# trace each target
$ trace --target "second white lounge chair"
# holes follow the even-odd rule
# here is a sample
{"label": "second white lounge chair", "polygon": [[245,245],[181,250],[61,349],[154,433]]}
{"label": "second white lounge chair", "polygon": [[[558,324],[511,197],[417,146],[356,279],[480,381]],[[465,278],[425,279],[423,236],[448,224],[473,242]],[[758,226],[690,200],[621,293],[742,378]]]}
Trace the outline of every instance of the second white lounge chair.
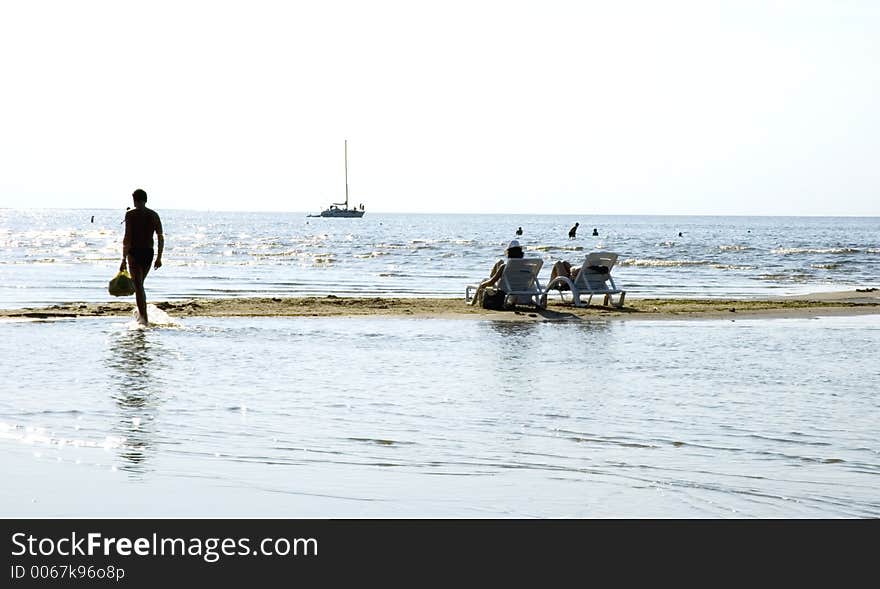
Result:
{"label": "second white lounge chair", "polygon": [[[607,306],[612,303],[612,295],[619,294],[618,301],[614,306],[623,307],[626,291],[617,287],[611,275],[611,271],[618,259],[618,254],[613,252],[601,251],[599,252],[592,252],[587,255],[574,281],[564,276],[558,276],[548,283],[545,294],[552,290],[558,290],[561,298],[565,302],[565,290],[559,289],[562,285],[567,286],[572,296],[572,303],[579,307],[590,305],[593,295],[604,295],[604,305]],[[588,297],[586,303],[583,302],[582,297]]]}

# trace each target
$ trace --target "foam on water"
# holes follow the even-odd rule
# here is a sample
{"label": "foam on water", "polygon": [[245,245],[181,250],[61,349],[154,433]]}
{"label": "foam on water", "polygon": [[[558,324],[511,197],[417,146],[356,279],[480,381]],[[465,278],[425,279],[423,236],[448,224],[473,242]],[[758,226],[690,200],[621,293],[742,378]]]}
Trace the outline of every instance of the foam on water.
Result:
{"label": "foam on water", "polygon": [[641,266],[662,268],[663,267],[679,267],[692,266],[711,265],[711,262],[707,260],[676,260],[654,259],[628,259],[618,262],[620,266]]}
{"label": "foam on water", "polygon": [[62,449],[66,447],[79,448],[99,448],[104,450],[123,448],[126,441],[124,437],[109,435],[105,436],[101,439],[93,440],[82,438],[70,438],[60,437],[42,427],[38,427],[17,425],[0,422],[0,441],[10,441],[31,446],[53,447],[57,449]]}
{"label": "foam on water", "polygon": [[849,254],[862,253],[862,250],[857,248],[850,248],[782,248],[771,250],[771,253],[783,255],[812,254]]}
{"label": "foam on water", "polygon": [[126,327],[131,330],[155,328],[158,327],[174,327],[178,328],[183,327],[183,323],[179,320],[169,315],[154,305],[155,304],[147,303],[147,314],[149,321],[146,325],[141,321],[140,313],[136,307],[132,310],[132,321],[126,324]]}

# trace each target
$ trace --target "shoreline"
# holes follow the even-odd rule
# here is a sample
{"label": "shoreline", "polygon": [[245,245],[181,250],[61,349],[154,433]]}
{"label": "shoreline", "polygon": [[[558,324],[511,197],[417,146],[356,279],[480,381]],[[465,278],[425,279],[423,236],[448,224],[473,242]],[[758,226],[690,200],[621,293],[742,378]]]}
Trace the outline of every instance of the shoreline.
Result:
{"label": "shoreline", "polygon": [[[546,310],[524,307],[502,311],[492,311],[467,305],[462,298],[402,298],[317,296],[313,297],[268,297],[206,298],[148,302],[174,317],[387,317],[553,321],[664,319],[798,318],[834,315],[880,314],[880,289],[856,289],[855,290],[755,299],[671,299],[627,297],[625,306],[621,309],[596,305],[580,308],[561,304],[558,299],[550,299]],[[0,309],[0,319],[67,319],[131,315],[135,306],[133,301],[73,302],[17,309]]]}

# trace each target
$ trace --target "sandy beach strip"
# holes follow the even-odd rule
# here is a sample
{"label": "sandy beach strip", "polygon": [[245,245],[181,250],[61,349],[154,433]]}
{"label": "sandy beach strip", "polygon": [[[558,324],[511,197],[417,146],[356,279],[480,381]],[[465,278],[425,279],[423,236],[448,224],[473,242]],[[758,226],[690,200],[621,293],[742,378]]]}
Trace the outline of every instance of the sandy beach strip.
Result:
{"label": "sandy beach strip", "polygon": [[[595,304],[580,309],[551,298],[546,311],[522,306],[513,310],[493,311],[467,305],[462,298],[400,298],[319,296],[290,298],[277,297],[207,298],[150,302],[173,317],[391,317],[553,321],[606,319],[612,320],[647,319],[712,319],[806,317],[838,315],[880,314],[880,290],[873,288],[751,300],[717,299],[668,299],[627,297],[624,308],[606,307]],[[130,316],[135,306],[132,300],[114,300],[100,303],[70,302],[44,307],[0,310],[0,318],[19,319],[57,319],[83,317]],[[596,296],[593,301],[602,302],[602,297]]]}

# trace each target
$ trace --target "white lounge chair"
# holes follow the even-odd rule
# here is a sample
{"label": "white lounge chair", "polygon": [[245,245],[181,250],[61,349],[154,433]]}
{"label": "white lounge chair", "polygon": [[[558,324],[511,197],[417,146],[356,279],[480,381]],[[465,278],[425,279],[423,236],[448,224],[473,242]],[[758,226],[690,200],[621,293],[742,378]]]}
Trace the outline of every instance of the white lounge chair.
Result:
{"label": "white lounge chair", "polygon": [[[607,306],[612,303],[612,295],[619,294],[618,301],[614,306],[623,307],[626,291],[615,286],[611,271],[618,260],[618,254],[613,252],[602,251],[588,253],[574,281],[564,276],[558,276],[548,283],[545,294],[563,285],[567,286],[572,296],[571,303],[578,307],[589,306],[593,295],[604,295],[603,305]],[[559,294],[563,302],[565,302],[565,290],[560,289]],[[586,303],[581,299],[588,296]]]}
{"label": "white lounge chair", "polygon": [[[539,258],[514,258],[505,260],[505,266],[499,281],[495,286],[505,293],[504,305],[533,305],[539,308],[546,308],[546,294],[538,279],[538,274],[543,264],[543,260]],[[479,285],[466,285],[465,301],[470,302],[473,296],[472,291],[476,291]]]}

